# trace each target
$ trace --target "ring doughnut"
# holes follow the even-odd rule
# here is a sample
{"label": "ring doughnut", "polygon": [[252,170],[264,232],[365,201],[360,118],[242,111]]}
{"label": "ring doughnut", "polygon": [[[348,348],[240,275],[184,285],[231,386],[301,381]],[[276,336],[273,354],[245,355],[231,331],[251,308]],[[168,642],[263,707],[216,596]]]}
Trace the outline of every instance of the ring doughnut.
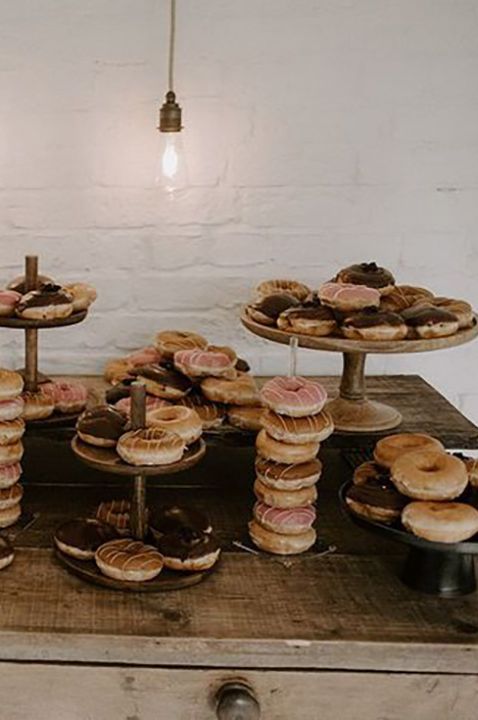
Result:
{"label": "ring doughnut", "polygon": [[257,300],[260,301],[268,296],[275,294],[281,294],[285,293],[293,296],[302,302],[307,298],[311,291],[307,286],[297,281],[284,279],[263,281],[257,286],[254,294]]}
{"label": "ring doughnut", "polygon": [[300,444],[292,444],[278,441],[268,435],[263,428],[258,434],[256,440],[256,447],[259,454],[266,459],[281,463],[289,464],[296,463],[303,463],[314,459],[318,453],[320,445],[318,442],[311,442]]}
{"label": "ring doughnut", "polygon": [[232,360],[227,353],[220,351],[216,351],[195,349],[193,350],[184,350],[176,352],[174,356],[174,364],[176,368],[190,378],[215,377],[222,377],[232,379],[236,378],[235,360]]}
{"label": "ring doughnut", "polygon": [[20,479],[22,472],[21,465],[17,462],[0,466],[0,489],[8,488],[15,484]]}
{"label": "ring doughnut", "polygon": [[314,507],[309,505],[302,507],[283,509],[270,506],[265,503],[259,501],[255,503],[253,510],[253,516],[257,523],[266,529],[281,534],[301,534],[311,528],[316,519],[316,511]]}
{"label": "ring doughnut", "polygon": [[20,519],[22,513],[21,509],[21,505],[22,504],[18,503],[4,510],[0,510],[0,529],[4,529],[13,525]]}
{"label": "ring doughnut", "polygon": [[41,391],[53,400],[55,410],[61,414],[70,413],[77,413],[82,411],[86,405],[88,397],[88,390],[81,382],[75,382],[58,381],[41,384]]}
{"label": "ring doughnut", "polygon": [[238,406],[232,405],[227,410],[227,417],[230,424],[234,427],[253,432],[258,432],[262,427],[262,417],[265,409],[260,405],[254,406]]}
{"label": "ring doughnut", "polygon": [[265,297],[257,302],[246,306],[245,313],[254,321],[260,324],[271,326],[275,326],[280,315],[286,310],[299,305],[299,300],[292,295],[284,293],[277,293]]}
{"label": "ring doughnut", "polygon": [[346,338],[351,339],[370,341],[382,341],[401,340],[406,338],[408,333],[408,328],[401,316],[395,313],[378,310],[375,308],[371,308],[346,318],[342,323],[341,327],[343,334]]}
{"label": "ring doughnut", "polygon": [[165,360],[172,360],[176,352],[183,350],[198,349],[205,349],[208,344],[207,340],[202,336],[192,332],[182,331],[171,331],[168,330],[157,333],[155,340],[155,346]]}
{"label": "ring doughnut", "polygon": [[334,314],[330,308],[323,306],[311,307],[291,307],[280,314],[277,320],[278,329],[288,332],[304,334],[314,336],[327,336],[334,332],[337,328],[337,323]]}
{"label": "ring doughnut", "polygon": [[293,417],[303,417],[321,412],[327,399],[327,392],[319,383],[308,380],[302,377],[275,377],[265,383],[260,392],[261,399],[264,405],[275,412]]}
{"label": "ring doughnut", "polygon": [[23,419],[28,422],[35,420],[48,418],[54,413],[54,402],[52,398],[46,394],[41,389],[36,392],[24,391],[21,398],[24,400]]}
{"label": "ring doughnut", "polygon": [[284,490],[274,489],[269,487],[256,478],[254,485],[254,492],[257,499],[275,508],[284,509],[294,508],[311,505],[317,500],[317,491],[315,485],[293,490]]}
{"label": "ring doughnut", "polygon": [[334,427],[331,416],[324,410],[318,414],[297,418],[278,414],[270,410],[266,410],[262,417],[262,423],[263,427],[269,436],[281,442],[295,444],[301,444],[313,442],[322,442],[332,434]]}
{"label": "ring doughnut", "polygon": [[93,559],[97,549],[106,542],[118,538],[118,533],[112,525],[104,523],[96,519],[90,518],[86,519],[77,519],[68,521],[59,526],[54,533],[54,542],[60,551],[69,556],[82,560],[86,560]]}
{"label": "ring doughnut", "polygon": [[312,547],[316,540],[316,533],[314,529],[310,528],[302,534],[290,534],[286,535],[273,532],[263,527],[254,520],[249,522],[249,534],[252,541],[259,549],[273,554],[286,555],[291,555],[303,553]]}
{"label": "ring doughnut", "polygon": [[384,468],[390,468],[397,458],[401,455],[408,452],[421,450],[432,449],[446,451],[440,441],[426,434],[414,433],[399,433],[384,437],[376,443],[374,451],[374,461]]}
{"label": "ring doughnut", "polygon": [[73,312],[77,312],[87,310],[92,303],[97,299],[97,293],[95,288],[87,283],[79,282],[65,285],[65,290],[72,296]]}
{"label": "ring doughnut", "polygon": [[408,497],[419,500],[430,500],[435,501],[455,499],[464,491],[468,483],[468,474],[464,463],[457,458],[447,454],[440,450],[420,450],[413,452],[408,452],[398,457],[392,465],[391,472],[391,479],[397,490]]}
{"label": "ring doughnut", "polygon": [[165,366],[161,364],[149,364],[132,370],[138,380],[141,380],[145,386],[147,393],[163,399],[175,401],[180,399],[186,395],[192,389],[192,383],[190,379],[170,366]]}
{"label": "ring doughnut", "polygon": [[183,406],[176,406],[172,406],[154,409],[147,412],[146,417],[146,425],[149,427],[155,427],[160,429],[177,435],[184,441],[186,445],[190,445],[200,438],[203,429],[201,421],[198,414],[193,409]]}
{"label": "ring doughnut", "polygon": [[319,288],[318,293],[319,298],[322,304],[342,312],[352,312],[361,310],[372,307],[379,307],[381,294],[378,290],[362,285],[347,284],[334,282],[329,282],[324,284]]}
{"label": "ring doughnut", "polygon": [[255,464],[256,475],[262,484],[272,489],[283,490],[298,490],[309,487],[316,484],[320,478],[322,470],[322,464],[318,458],[305,463],[287,464],[273,462],[257,456]]}
{"label": "ring doughnut", "polygon": [[21,299],[21,294],[11,290],[0,290],[0,316],[5,317],[11,316],[15,314],[15,309]]}
{"label": "ring doughnut", "polygon": [[260,401],[259,391],[256,382],[253,377],[247,374],[239,374],[235,379],[229,380],[222,378],[208,377],[201,381],[201,389],[205,397],[212,402],[217,402],[232,405],[257,405]]}
{"label": "ring doughnut", "polygon": [[6,369],[0,369],[0,400],[9,400],[18,396],[22,393],[24,383],[22,377],[19,373]]}
{"label": "ring doughnut", "polygon": [[157,543],[159,551],[163,558],[165,567],[173,570],[195,572],[208,570],[218,561],[221,550],[215,534],[203,532],[197,528],[184,526],[172,533],[166,534],[159,538]]}
{"label": "ring doughnut", "polygon": [[409,500],[399,493],[390,481],[391,480],[369,476],[367,480],[362,478],[360,483],[354,483],[347,490],[345,499],[348,506],[355,514],[366,519],[387,524],[391,523],[400,518],[402,510]]}
{"label": "ring doughnut", "polygon": [[474,322],[474,315],[472,307],[468,302],[461,300],[453,299],[442,297],[434,297],[428,302],[434,306],[450,312],[457,317],[459,328],[462,329],[473,326]]}
{"label": "ring doughnut", "polygon": [[185,448],[185,441],[176,434],[167,432],[155,427],[130,431],[122,435],[118,441],[116,448],[118,454],[124,462],[135,466],[145,465],[149,466],[158,465],[168,465],[178,461],[182,458]]}
{"label": "ring doughnut", "polygon": [[417,536],[433,542],[455,543],[464,541],[474,536],[478,531],[478,511],[470,505],[464,503],[452,502],[411,502],[404,509],[402,513],[402,523],[405,528]]}
{"label": "ring doughnut", "polygon": [[438,337],[444,337],[455,334],[459,328],[459,322],[457,316],[450,312],[439,307],[426,303],[428,304],[417,304],[402,312],[402,317],[410,328],[410,332],[413,336],[425,339],[430,339]]}
{"label": "ring doughnut", "polygon": [[19,317],[38,320],[49,320],[69,317],[73,311],[73,300],[72,295],[59,285],[50,283],[46,283],[36,290],[26,293],[16,307],[16,313]]}
{"label": "ring doughnut", "polygon": [[10,421],[0,421],[0,445],[11,445],[20,441],[25,431],[25,423],[22,418],[18,418]]}
{"label": "ring doughnut", "polygon": [[23,456],[23,444],[20,442],[15,442],[17,443],[6,445],[0,445],[0,465],[9,465],[14,464],[20,462]]}
{"label": "ring doughnut", "polygon": [[130,532],[130,517],[131,503],[126,500],[114,500],[110,501],[101,502],[97,509],[95,516],[97,520],[112,526],[122,535],[129,534]]}
{"label": "ring doughnut", "polygon": [[375,262],[354,264],[339,271],[335,279],[336,282],[363,285],[377,289],[381,294],[385,295],[394,289],[395,280],[391,272],[382,267],[377,266]]}
{"label": "ring doughnut", "polygon": [[79,417],[76,424],[76,431],[80,439],[84,442],[91,445],[102,447],[115,447],[117,442],[125,430],[128,421],[125,413],[109,405],[98,405],[85,410]]}
{"label": "ring doughnut", "polygon": [[136,582],[144,582],[152,579],[160,573],[163,567],[163,560],[161,555],[154,547],[132,539],[116,539],[108,542],[100,546],[95,553],[95,561],[101,572],[107,576],[118,580]]}
{"label": "ring doughnut", "polygon": [[224,421],[225,415],[225,409],[220,405],[211,402],[205,399],[203,395],[196,391],[193,391],[175,403],[194,409],[201,419],[203,426],[203,430],[208,430],[220,427]]}
{"label": "ring doughnut", "polygon": [[22,415],[24,408],[24,402],[21,396],[20,396],[6,400],[0,401],[0,421],[7,421],[14,420]]}
{"label": "ring doughnut", "polygon": [[20,483],[16,483],[10,487],[0,490],[0,511],[9,509],[19,504],[23,496],[23,488]]}

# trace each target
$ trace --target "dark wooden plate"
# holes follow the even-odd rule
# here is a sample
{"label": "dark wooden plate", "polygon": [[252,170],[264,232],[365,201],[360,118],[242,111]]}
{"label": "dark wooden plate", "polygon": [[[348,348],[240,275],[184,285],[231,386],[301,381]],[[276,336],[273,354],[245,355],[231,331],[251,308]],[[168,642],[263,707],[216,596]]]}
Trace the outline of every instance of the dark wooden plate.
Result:
{"label": "dark wooden plate", "polygon": [[61,427],[72,427],[75,425],[78,418],[81,413],[53,413],[50,417],[42,419],[26,421],[26,430],[29,431]]}
{"label": "dark wooden plate", "polygon": [[86,317],[88,313],[87,309],[72,314],[68,317],[64,318],[45,320],[39,320],[16,317],[0,317],[0,327],[5,327],[17,329],[42,329],[63,327],[73,325],[82,322]]}

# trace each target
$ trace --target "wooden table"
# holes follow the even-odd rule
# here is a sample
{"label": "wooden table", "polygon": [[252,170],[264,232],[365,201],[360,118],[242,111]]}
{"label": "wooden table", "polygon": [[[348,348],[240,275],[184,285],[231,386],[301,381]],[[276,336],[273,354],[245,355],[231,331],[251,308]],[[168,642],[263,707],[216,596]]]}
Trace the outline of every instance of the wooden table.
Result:
{"label": "wooden table", "polygon": [[[226,682],[239,680],[253,688],[266,720],[330,720],[475,719],[478,699],[478,595],[449,600],[420,595],[404,587],[396,576],[403,550],[356,527],[338,508],[337,489],[351,471],[339,447],[355,445],[355,438],[334,436],[320,452],[326,469],[319,488],[319,533],[325,544],[337,549],[325,556],[309,555],[288,561],[245,553],[231,545],[233,540],[246,540],[246,527],[252,504],[253,448],[211,446],[204,461],[185,475],[153,480],[148,503],[182,502],[208,511],[226,549],[217,571],[200,586],[160,595],[118,593],[90,586],[65,572],[52,557],[51,533],[60,520],[92,511],[100,500],[123,496],[129,486],[124,480],[89,471],[72,457],[63,432],[27,437],[25,464],[25,506],[37,516],[35,522],[15,538],[17,554],[13,565],[0,574],[0,718],[8,720],[213,720],[216,716],[214,695]],[[388,377],[369,381],[370,394],[394,395],[394,403],[404,415],[404,430],[427,430],[454,447],[478,447],[478,430],[419,377]]]}

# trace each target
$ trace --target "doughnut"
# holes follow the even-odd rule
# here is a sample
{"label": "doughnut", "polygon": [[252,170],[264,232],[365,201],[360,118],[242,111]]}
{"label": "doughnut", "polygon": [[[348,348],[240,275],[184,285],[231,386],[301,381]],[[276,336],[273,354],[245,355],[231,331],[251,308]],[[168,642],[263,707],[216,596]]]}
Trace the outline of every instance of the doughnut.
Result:
{"label": "doughnut", "polygon": [[16,483],[10,487],[0,490],[0,511],[9,509],[19,504],[23,496],[23,488],[20,483]]}
{"label": "doughnut", "polygon": [[443,500],[452,500],[458,497],[465,489],[468,483],[468,475],[465,464],[457,458],[447,454],[441,450],[420,450],[403,454],[394,461],[391,468],[391,480],[399,492],[413,499],[438,501]]}
{"label": "doughnut", "polygon": [[275,294],[281,294],[285,293],[293,296],[302,303],[311,292],[307,286],[297,281],[284,279],[278,279],[276,280],[270,280],[261,282],[257,287],[255,291],[255,297],[257,301],[261,301],[265,297]]}
{"label": "doughnut", "polygon": [[337,328],[337,323],[334,315],[331,309],[327,307],[319,305],[320,306],[290,308],[281,313],[277,320],[278,329],[288,332],[304,334],[314,336],[327,336],[333,333]]}
{"label": "doughnut", "polygon": [[156,541],[162,536],[175,533],[182,528],[187,527],[195,529],[202,533],[212,533],[212,527],[209,519],[206,515],[192,507],[179,506],[175,505],[174,506],[164,507],[154,510],[149,520],[149,528]]}
{"label": "doughnut", "polygon": [[113,526],[92,518],[86,519],[77,519],[68,521],[59,526],[54,533],[54,543],[62,553],[80,560],[89,560],[94,558],[96,550],[106,542],[118,538],[118,533]]}
{"label": "doughnut", "polygon": [[279,534],[300,534],[305,532],[311,528],[316,519],[316,509],[312,506],[308,506],[285,509],[281,509],[269,506],[265,503],[259,501],[255,503],[253,510],[253,516],[257,523],[266,529]]}
{"label": "doughnut", "polygon": [[176,352],[174,356],[174,364],[176,368],[189,377],[193,378],[212,377],[221,377],[231,379],[236,378],[235,361],[226,352],[196,349],[194,350],[184,350]]}
{"label": "doughnut", "polygon": [[383,483],[390,482],[390,470],[380,465],[374,461],[366,461],[355,468],[353,475],[353,483],[356,485],[365,485],[370,481],[379,481]]}
{"label": "doughnut", "polygon": [[279,317],[285,310],[299,305],[299,300],[292,295],[285,293],[278,293],[269,295],[254,303],[246,306],[245,311],[246,315],[256,322],[260,324],[271,326],[275,326]]}
{"label": "doughnut", "polygon": [[417,536],[433,542],[455,543],[464,541],[474,536],[478,531],[478,511],[473,507],[464,503],[452,502],[410,502],[402,512],[402,523],[405,528]]}
{"label": "doughnut", "polygon": [[0,421],[0,445],[10,445],[18,442],[22,437],[25,431],[25,423],[22,418],[18,418],[10,421]]}
{"label": "doughnut", "polygon": [[0,369],[0,400],[10,400],[20,395],[23,389],[24,382],[22,376],[17,372],[6,369]]}
{"label": "doughnut", "polygon": [[60,286],[50,283],[42,284],[39,289],[26,293],[16,307],[16,314],[20,317],[28,319],[43,320],[47,320],[65,318],[71,315],[73,311],[73,299],[70,293]]}
{"label": "doughnut", "polygon": [[23,444],[20,442],[15,442],[17,443],[6,445],[0,445],[0,465],[11,465],[20,462],[23,456]]}
{"label": "doughnut", "polygon": [[160,331],[155,338],[155,346],[164,358],[168,360],[172,360],[176,352],[183,350],[198,349],[205,349],[208,344],[207,340],[202,336],[192,332],[180,331]]}
{"label": "doughnut", "polygon": [[258,405],[260,401],[259,391],[255,380],[252,376],[245,374],[239,374],[235,379],[229,380],[223,378],[211,377],[205,378],[201,383],[201,389],[205,397],[210,401],[234,405]]}
{"label": "doughnut", "polygon": [[115,447],[118,440],[125,431],[128,420],[126,414],[108,405],[99,405],[84,411],[77,420],[76,429],[78,436],[82,441],[91,445],[102,447]]}
{"label": "doughnut", "polygon": [[310,528],[303,533],[299,534],[281,534],[273,532],[265,528],[254,520],[249,522],[249,534],[252,541],[259,549],[273,554],[286,555],[300,554],[310,549],[314,544],[316,540],[316,533],[314,529]]}
{"label": "doughnut", "polygon": [[323,386],[316,382],[311,381],[301,377],[275,377],[264,384],[260,393],[263,404],[275,412],[293,417],[302,417],[319,413],[323,408],[327,399],[327,393]]}
{"label": "doughnut", "polygon": [[380,307],[381,310],[399,313],[404,310],[411,307],[417,303],[428,299],[433,298],[433,293],[423,288],[403,285],[396,285],[391,292],[381,298]]}
{"label": "doughnut", "polygon": [[255,467],[256,475],[261,484],[273,489],[282,490],[298,490],[309,487],[316,484],[321,475],[322,469],[322,465],[318,457],[312,460],[304,463],[287,464],[275,462],[256,456]]}
{"label": "doughnut", "polygon": [[22,417],[26,422],[48,418],[53,414],[55,408],[54,403],[52,398],[46,394],[41,389],[35,392],[25,391],[22,395],[24,406]]}
{"label": "doughnut", "polygon": [[459,458],[465,465],[468,475],[468,479],[473,488],[478,488],[478,458],[474,458],[466,456],[461,453],[454,453],[454,456]]}
{"label": "doughnut", "polygon": [[370,308],[346,318],[341,325],[342,332],[345,337],[349,339],[371,341],[379,341],[402,340],[406,338],[408,333],[408,328],[402,317],[396,313],[378,310],[375,308]]}
{"label": "doughnut", "polygon": [[352,484],[347,490],[345,499],[348,507],[357,515],[366,519],[387,524],[391,523],[400,518],[402,510],[409,500],[398,492],[388,479],[370,477],[359,484]]}
{"label": "doughnut", "polygon": [[387,436],[379,440],[376,444],[374,451],[374,460],[383,467],[390,468],[397,458],[404,453],[427,449],[434,449],[444,451],[444,447],[440,441],[426,434],[412,433],[400,433]]}
{"label": "doughnut", "polygon": [[371,288],[377,289],[381,294],[385,295],[394,289],[395,280],[391,272],[382,267],[377,266],[375,262],[354,264],[339,271],[335,279],[336,282],[343,283],[348,283],[358,285],[364,285]]}
{"label": "doughnut", "polygon": [[158,549],[163,558],[165,567],[172,570],[185,571],[204,571],[209,569],[218,561],[221,550],[217,538],[211,533],[205,533],[196,528],[188,526],[182,526],[175,532],[163,535],[157,542]]}
{"label": "doughnut", "polygon": [[0,529],[4,529],[13,525],[20,519],[22,513],[21,509],[21,505],[22,504],[18,503],[4,510],[0,510]]}
{"label": "doughnut", "polygon": [[89,306],[97,299],[97,293],[95,288],[89,284],[80,282],[65,285],[64,289],[72,296],[73,312],[78,312],[88,310]]}
{"label": "doughnut", "polygon": [[362,310],[369,307],[378,307],[380,303],[380,292],[374,288],[370,288],[364,285],[345,284],[334,282],[329,282],[322,285],[318,291],[318,295],[321,302],[325,305],[342,312],[352,312]]}
{"label": "doughnut", "polygon": [[42,392],[51,398],[54,404],[54,410],[62,414],[80,412],[85,408],[88,397],[88,390],[81,382],[75,382],[57,381],[42,384],[41,388]]}
{"label": "doughnut", "polygon": [[0,489],[8,488],[15,484],[20,479],[22,472],[21,465],[17,462],[13,462],[15,463],[0,465]]}
{"label": "doughnut", "polygon": [[334,427],[331,416],[324,410],[318,414],[297,418],[278,414],[270,410],[266,410],[262,417],[262,424],[264,429],[270,437],[281,442],[295,444],[301,444],[313,442],[322,442],[332,434]]}
{"label": "doughnut", "polygon": [[459,329],[462,329],[472,327],[474,323],[474,315],[472,307],[467,301],[453,299],[442,297],[435,297],[428,301],[435,307],[448,311],[454,315],[458,321]]}
{"label": "doughnut", "polygon": [[[170,401],[165,400],[161,398],[148,395],[146,395],[145,401],[146,413],[155,409],[166,407],[170,407],[171,405]],[[120,411],[130,417],[131,411],[131,397],[127,396],[129,397],[124,397],[116,402],[114,405],[115,409]]]}
{"label": "doughnut", "polygon": [[254,492],[257,499],[273,507],[283,509],[293,508],[311,505],[317,500],[317,491],[315,486],[311,486],[298,489],[284,490],[272,488],[262,483],[257,477],[254,484]]}
{"label": "doughnut", "polygon": [[163,560],[159,552],[152,545],[147,545],[140,541],[129,539],[117,539],[105,543],[98,548],[94,555],[97,566],[104,575],[119,580],[131,582],[143,582],[155,578],[161,571],[163,567]]}
{"label": "doughnut", "polygon": [[137,379],[132,376],[127,378],[126,378],[110,387],[105,390],[105,399],[107,404],[114,405],[120,400],[124,398],[129,398],[131,394],[131,387],[132,383]]}
{"label": "doughnut", "polygon": [[0,536],[0,570],[4,569],[12,563],[14,558],[14,552],[12,547],[8,541],[4,538]]}
{"label": "doughnut", "polygon": [[258,432],[262,427],[262,417],[265,409],[260,405],[252,406],[242,406],[232,405],[227,410],[227,418],[229,423],[234,427],[244,430]]}
{"label": "doughnut", "polygon": [[122,358],[124,359],[115,359],[108,362],[104,368],[103,375],[105,381],[113,385],[119,384],[126,380],[131,380],[133,377],[130,372],[134,369],[134,365],[129,360]]}
{"label": "doughnut", "polygon": [[256,448],[258,453],[266,459],[285,464],[298,463],[306,462],[315,458],[319,451],[320,443],[316,442],[311,442],[299,444],[294,444],[281,442],[268,435],[263,428],[258,434],[256,440]]}
{"label": "doughnut", "polygon": [[96,519],[102,522],[112,526],[116,529],[118,533],[122,535],[130,533],[130,517],[131,503],[126,500],[113,500],[100,503],[95,514]]}
{"label": "doughnut", "polygon": [[138,466],[143,465],[151,466],[156,465],[168,465],[178,461],[182,458],[186,445],[183,439],[177,435],[154,427],[140,429],[127,432],[119,438],[116,448],[117,452],[123,461],[129,464]]}
{"label": "doughnut", "polygon": [[402,312],[402,316],[409,328],[412,336],[426,339],[449,336],[455,334],[459,328],[459,323],[456,315],[446,310],[434,306],[430,304],[418,304]]}
{"label": "doughnut", "polygon": [[162,359],[161,353],[153,346],[146,346],[126,356],[125,360],[134,367],[144,366],[144,365],[160,363]]}
{"label": "doughnut", "polygon": [[0,421],[8,421],[13,420],[21,416],[23,412],[24,408],[24,402],[21,396],[18,397],[0,401]]}
{"label": "doughnut", "polygon": [[190,445],[199,439],[201,436],[203,428],[201,420],[195,410],[182,406],[173,406],[154,409],[147,412],[146,417],[146,426],[157,428],[177,435],[183,440],[186,445]]}
{"label": "doughnut", "polygon": [[21,299],[21,294],[11,290],[0,290],[0,316],[5,317],[11,316],[15,314],[15,309]]}
{"label": "doughnut", "polygon": [[142,381],[146,388],[146,392],[161,398],[175,401],[185,396],[192,389],[192,383],[190,379],[180,372],[170,367],[159,364],[151,364],[138,367],[133,370],[137,380]]}
{"label": "doughnut", "polygon": [[[25,275],[21,275],[16,277],[8,283],[7,288],[8,290],[12,290],[24,296],[27,292],[26,281]],[[51,277],[43,275],[37,275],[37,288],[44,284],[50,283],[54,283],[54,281]]]}
{"label": "doughnut", "polygon": [[209,430],[217,428],[221,426],[225,417],[225,409],[221,406],[206,400],[198,391],[194,391],[177,401],[176,404],[184,405],[195,410],[201,419],[203,426],[203,430]]}

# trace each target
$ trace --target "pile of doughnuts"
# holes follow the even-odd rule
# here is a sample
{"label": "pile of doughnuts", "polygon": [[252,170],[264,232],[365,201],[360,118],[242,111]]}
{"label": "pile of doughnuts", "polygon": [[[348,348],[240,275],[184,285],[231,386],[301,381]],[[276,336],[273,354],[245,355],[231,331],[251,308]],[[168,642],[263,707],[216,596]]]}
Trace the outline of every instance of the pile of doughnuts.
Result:
{"label": "pile of doughnuts", "polygon": [[81,441],[93,446],[114,449],[121,459],[128,464],[138,466],[159,466],[171,464],[180,461],[187,449],[202,436],[203,425],[196,411],[183,405],[174,405],[170,404],[146,406],[146,427],[132,431],[128,413],[123,409],[106,404],[101,404],[85,410],[78,419],[76,425],[76,432]]}
{"label": "pile of doughnuts", "polygon": [[249,525],[249,532],[252,542],[262,550],[272,553],[285,555],[303,553],[316,542],[316,532],[313,526],[316,519],[315,502],[317,498],[316,484],[320,477],[322,466],[317,457],[320,445],[334,430],[332,419],[324,409],[328,394],[320,384],[301,377],[275,377],[264,384],[261,393],[261,399],[266,409],[262,416],[262,428],[256,439],[257,458],[255,463],[256,477],[253,490],[257,499],[253,509],[253,518]]}
{"label": "pile of doughnuts", "polygon": [[89,306],[96,300],[97,294],[95,288],[89,284],[80,282],[65,284],[59,284],[49,277],[40,275],[37,282],[37,288],[27,292],[25,276],[20,276],[13,279],[4,290],[0,290],[0,316],[7,317],[15,316],[26,319],[37,320],[50,320],[66,318],[77,312],[88,310]]}
{"label": "pile of doughnuts", "polygon": [[360,464],[354,472],[352,485],[348,488],[345,499],[348,506],[352,512],[365,519],[386,524],[400,523],[407,530],[417,536],[430,541],[448,543],[462,542],[473,537],[478,531],[478,511],[473,504],[473,488],[478,488],[478,462],[472,458],[460,457],[447,453],[440,441],[425,434],[394,434],[378,440],[374,450],[374,460]]}
{"label": "pile of doughnuts", "polygon": [[389,341],[411,339],[427,339],[450,336],[463,329],[472,327],[476,322],[473,310],[470,304],[463,300],[441,297],[422,287],[396,284],[392,273],[374,262],[355,264],[340,270],[333,279],[314,290],[295,280],[272,280],[261,282],[256,289],[254,299],[245,309],[246,316],[257,323],[277,328],[286,332],[319,337],[332,336],[365,341]]}
{"label": "pile of doughnuts", "polygon": [[263,410],[258,389],[247,362],[237,356],[232,347],[211,345],[204,337],[192,332],[165,330],[155,336],[154,346],[147,346],[123,358],[110,361],[104,371],[105,379],[114,386],[106,394],[106,399],[116,407],[129,413],[130,407],[130,385],[133,380],[141,380],[146,387],[148,408],[159,408],[157,417],[167,416],[167,411],[162,409],[172,404],[184,406],[195,411],[201,420],[204,432],[218,428],[226,422],[237,428],[257,432],[260,428],[260,420]]}
{"label": "pile of doughnuts", "polygon": [[[0,529],[9,527],[18,521],[22,513],[21,502],[23,495],[23,488],[19,481],[22,473],[20,462],[24,452],[22,438],[25,431],[25,423],[22,417],[24,410],[24,402],[22,398],[23,379],[19,373],[5,369],[0,369]],[[0,549],[0,565],[1,561],[1,547]]]}
{"label": "pile of doughnuts", "polygon": [[[82,561],[94,561],[101,573],[110,578],[127,582],[146,582],[157,577],[164,568],[182,572],[196,572],[211,569],[218,560],[221,550],[208,518],[197,510],[175,506],[163,508],[151,514],[149,530],[150,539],[147,543],[133,539],[130,535],[129,519],[130,505],[127,501],[116,500],[100,503],[94,518],[81,518],[65,522],[56,529],[53,542],[61,553]],[[2,548],[0,544],[0,568],[2,560]]]}

